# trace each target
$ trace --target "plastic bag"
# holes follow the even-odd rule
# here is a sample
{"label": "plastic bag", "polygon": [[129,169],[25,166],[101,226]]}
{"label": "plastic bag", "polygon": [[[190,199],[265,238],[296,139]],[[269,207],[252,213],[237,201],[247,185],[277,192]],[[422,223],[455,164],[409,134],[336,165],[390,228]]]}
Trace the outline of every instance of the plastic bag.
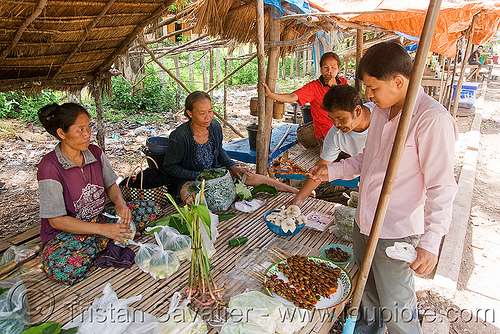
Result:
{"label": "plastic bag", "polygon": [[150,259],[149,266],[149,272],[153,278],[158,279],[162,279],[170,276],[178,270],[180,266],[179,260],[172,250],[165,250],[158,237],[158,235],[155,231],[155,237],[157,241],[159,248],[155,250]]}
{"label": "plastic bag", "polygon": [[[145,313],[139,314],[128,306],[128,305],[141,299],[141,295],[135,296],[125,299],[119,299],[116,294],[112,289],[109,283],[103,288],[103,296],[93,302],[89,309],[82,313],[83,322],[79,325],[78,334],[102,334],[143,333],[152,332],[153,329],[157,327],[158,323],[154,317],[150,316],[144,316]],[[71,327],[75,325],[75,318],[63,327]],[[76,319],[80,318],[79,315]]]}
{"label": "plastic bag", "polygon": [[24,260],[38,252],[40,250],[40,246],[37,244],[28,244],[20,246],[12,246],[7,249],[4,253],[0,261],[0,265],[4,264],[13,260],[18,263]]}
{"label": "plastic bag", "polygon": [[191,258],[191,237],[184,235],[178,234],[170,237],[164,245],[165,249],[173,251],[177,257],[179,261]]}
{"label": "plastic bag", "polygon": [[236,192],[235,188],[230,172],[226,170],[226,174],[221,177],[205,181],[205,195],[206,201],[208,208],[212,211],[226,211],[231,205],[236,198]]}
{"label": "plastic bag", "polygon": [[385,251],[388,256],[394,259],[403,261],[407,262],[411,264],[416,260],[417,256],[417,252],[414,247],[410,244],[405,242],[395,242],[393,246],[387,247]]}
{"label": "plastic bag", "polygon": [[133,241],[129,243],[140,247],[136,254],[135,258],[135,262],[140,269],[145,272],[149,273],[149,269],[151,257],[154,253],[156,251],[162,249],[157,244],[147,243],[137,243]]}
{"label": "plastic bag", "polygon": [[180,235],[180,232],[176,229],[170,226],[163,226],[160,225],[152,227],[148,227],[145,229],[147,232],[152,231],[156,231],[159,240],[162,245],[166,245],[168,242],[170,238]]}
{"label": "plastic bag", "polygon": [[208,332],[207,324],[202,318],[201,316],[187,307],[187,300],[184,300],[182,304],[178,306],[181,298],[181,294],[175,291],[167,314],[159,318],[159,324],[155,330],[154,334],[204,334]]}
{"label": "plastic bag", "polygon": [[[275,299],[256,291],[250,291],[232,297],[228,305],[229,309],[233,310],[234,314],[238,315],[245,314],[245,321],[264,330],[262,333],[275,334],[273,333],[291,334],[301,329],[307,321],[307,317],[301,318],[298,313],[286,307]],[[228,330],[228,333],[234,333]],[[245,331],[243,333],[249,333]]]}
{"label": "plastic bag", "polygon": [[26,288],[21,280],[14,279],[12,280],[6,280],[0,281],[0,333],[5,334],[19,334],[24,330],[29,322],[29,308],[28,301],[26,297]]}
{"label": "plastic bag", "polygon": [[250,213],[254,211],[263,205],[264,201],[262,200],[257,199],[253,199],[249,201],[245,200],[236,201],[233,205],[234,208],[239,211],[247,213]]}
{"label": "plastic bag", "polygon": [[214,244],[215,244],[216,239],[219,235],[217,228],[219,222],[219,218],[218,215],[214,214],[209,210],[209,211],[211,222],[210,228],[211,232],[211,239],[208,234],[208,233],[204,227],[201,228],[201,233],[203,242],[202,246],[207,254],[208,258],[211,258],[212,256],[216,251]]}
{"label": "plastic bag", "polygon": [[[130,229],[132,230],[132,234],[124,233],[125,234],[129,236],[129,238],[124,240],[123,244],[117,241],[114,241],[115,245],[116,245],[123,248],[127,246],[130,242],[130,240],[133,240],[136,234],[137,230],[135,225],[132,220],[130,223]],[[119,224],[121,223],[121,217],[117,215],[112,215],[106,212],[103,212],[102,215],[112,219],[117,219],[116,223]]]}
{"label": "plastic bag", "polygon": [[227,323],[223,325],[219,333],[222,334],[269,334],[269,331],[258,326],[256,326],[250,323],[244,322],[235,322],[230,319]]}
{"label": "plastic bag", "polygon": [[335,207],[334,215],[336,224],[334,226],[330,227],[330,231],[334,233],[338,238],[345,241],[352,242],[352,234],[354,223],[354,215],[356,211],[356,208],[340,205]]}

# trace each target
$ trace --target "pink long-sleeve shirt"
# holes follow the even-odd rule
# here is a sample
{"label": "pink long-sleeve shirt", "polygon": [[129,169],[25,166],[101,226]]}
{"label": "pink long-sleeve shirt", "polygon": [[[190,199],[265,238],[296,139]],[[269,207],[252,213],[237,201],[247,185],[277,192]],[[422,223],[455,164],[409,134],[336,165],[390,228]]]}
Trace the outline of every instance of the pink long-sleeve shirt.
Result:
{"label": "pink long-sleeve shirt", "polygon": [[[457,189],[453,171],[454,161],[455,142],[458,138],[458,130],[454,119],[438,102],[424,93],[420,87],[401,161],[390,198],[380,238],[389,239],[396,239],[414,235],[422,235],[418,246],[438,256],[441,238],[448,232],[452,214],[452,205]],[[381,109],[376,106],[372,113],[368,135],[363,153],[340,162],[328,165],[329,179],[352,179],[360,174],[359,205],[354,217],[362,234],[369,236],[400,118],[401,112],[390,120],[390,109]]]}

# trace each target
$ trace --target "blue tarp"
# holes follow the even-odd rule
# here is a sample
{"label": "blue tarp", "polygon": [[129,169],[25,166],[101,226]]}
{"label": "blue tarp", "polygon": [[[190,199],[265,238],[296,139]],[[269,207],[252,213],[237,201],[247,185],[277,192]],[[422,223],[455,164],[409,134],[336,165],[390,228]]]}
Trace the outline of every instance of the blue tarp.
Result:
{"label": "blue tarp", "polygon": [[[292,9],[300,13],[311,13],[311,12],[308,1],[306,0],[284,0],[284,2],[288,3]],[[264,0],[264,4],[267,4],[273,7],[274,10],[271,11],[272,16],[276,18],[282,16],[283,16],[284,12],[280,0]]]}

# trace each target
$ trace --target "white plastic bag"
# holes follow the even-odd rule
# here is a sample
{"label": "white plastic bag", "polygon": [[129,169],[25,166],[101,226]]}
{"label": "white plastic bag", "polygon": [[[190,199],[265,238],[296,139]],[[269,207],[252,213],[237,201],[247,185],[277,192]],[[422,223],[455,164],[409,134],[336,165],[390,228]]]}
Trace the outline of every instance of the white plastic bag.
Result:
{"label": "white plastic bag", "polygon": [[151,333],[157,327],[158,323],[156,318],[143,312],[137,312],[127,306],[141,299],[141,295],[135,296],[125,299],[119,299],[109,283],[103,288],[103,296],[95,300],[88,309],[64,326],[66,328],[74,327],[78,323],[79,319],[84,319],[78,327],[78,334],[108,334],[141,333]]}
{"label": "white plastic bag", "polygon": [[253,199],[250,201],[244,200],[236,201],[233,205],[234,208],[239,211],[247,213],[250,213],[256,210],[263,205],[264,201],[262,200],[257,199]]}
{"label": "white plastic bag", "polygon": [[15,279],[11,280],[6,280],[0,281],[0,289],[3,293],[0,293],[0,333],[5,334],[17,334],[21,333],[29,322],[29,308],[28,301],[26,297],[26,288],[21,280]]}
{"label": "white plastic bag", "polygon": [[174,228],[170,226],[164,226],[158,225],[160,226],[148,227],[145,229],[147,232],[155,230],[158,235],[159,240],[162,245],[166,245],[168,242],[170,238],[180,235],[180,233]]}
{"label": "white plastic bag", "polygon": [[180,261],[191,258],[191,239],[189,236],[178,234],[169,238],[164,245],[164,249],[173,251],[179,260]]}
{"label": "white plastic bag", "polygon": [[[124,240],[124,244],[121,243],[117,241],[114,241],[114,244],[120,247],[124,248],[129,244],[131,240],[133,240],[137,232],[135,224],[131,221],[129,226],[132,231],[132,233],[131,234],[123,233],[129,236],[129,238]],[[107,217],[113,219],[117,219],[116,223],[119,224],[121,223],[121,217],[117,215],[112,215],[106,212],[101,213]]]}
{"label": "white plastic bag", "polygon": [[158,279],[163,279],[170,276],[178,270],[180,266],[179,260],[172,250],[165,250],[159,239],[158,235],[155,231],[155,237],[159,247],[159,249],[156,249],[151,256],[149,264],[149,272],[153,278]]}
{"label": "white plastic bag", "polygon": [[187,307],[187,299],[179,306],[178,305],[181,298],[180,293],[176,292],[174,294],[167,314],[159,318],[159,324],[155,330],[155,334],[204,334],[208,332],[207,324],[200,315],[196,313]]}
{"label": "white plastic bag", "polygon": [[151,257],[156,250],[160,250],[160,246],[156,244],[148,243],[142,243],[131,241],[130,240],[130,244],[135,245],[140,247],[135,256],[135,262],[140,269],[145,272],[149,273],[149,266],[151,258]]}
{"label": "white plastic bag", "polygon": [[[275,299],[256,291],[250,291],[231,297],[228,307],[237,316],[244,314],[245,316],[244,322],[257,327],[261,329],[263,333],[267,333],[272,334],[276,333],[285,334],[291,334],[301,329],[309,318],[303,313],[304,319],[301,319],[298,313],[288,308]],[[229,325],[226,329],[227,333],[238,333]],[[255,330],[252,328],[246,328],[244,324],[235,329],[244,330]],[[307,312],[303,310],[299,312]],[[291,319],[292,315],[295,318]],[[258,331],[255,333],[261,333]]]}
{"label": "white plastic bag", "polygon": [[394,259],[403,261],[407,262],[411,264],[415,261],[417,257],[417,253],[415,249],[411,244],[404,242],[395,242],[393,246],[387,247],[385,251],[388,256]]}

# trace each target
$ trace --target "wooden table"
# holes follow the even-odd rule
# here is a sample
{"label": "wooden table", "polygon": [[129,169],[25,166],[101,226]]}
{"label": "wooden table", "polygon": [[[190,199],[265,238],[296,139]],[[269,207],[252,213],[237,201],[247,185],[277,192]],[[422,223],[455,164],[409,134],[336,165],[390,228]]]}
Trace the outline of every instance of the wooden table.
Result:
{"label": "wooden table", "polygon": [[[102,296],[102,291],[106,283],[110,283],[120,299],[142,294],[142,299],[130,306],[158,317],[167,313],[173,292],[184,290],[188,281],[189,261],[181,261],[180,269],[169,278],[155,281],[150,275],[143,272],[135,265],[130,269],[97,269],[86,279],[72,286],[66,286],[50,281],[42,273],[25,282],[29,292],[28,297],[32,311],[31,322],[46,321],[56,321],[64,324],[87,309],[94,299]],[[246,287],[264,292],[261,283],[248,277],[240,280],[234,278],[240,274],[234,267],[251,254],[260,255],[267,247],[281,243],[282,247],[289,245],[304,255],[318,256],[321,246],[334,243],[346,243],[339,240],[327,230],[320,232],[306,228],[293,237],[279,237],[270,232],[263,220],[264,213],[271,209],[277,208],[290,200],[293,195],[288,193],[282,193],[274,197],[267,197],[265,205],[252,213],[240,213],[234,218],[219,223],[218,230],[220,234],[215,244],[217,251],[211,259],[213,276],[219,286],[226,282],[227,288],[224,294],[227,299],[232,295],[243,292]],[[304,328],[303,333],[327,333],[338,315],[343,309],[343,304],[329,311],[333,318],[327,316],[327,312],[317,313],[314,319]],[[303,213],[307,214],[313,210],[333,215],[334,203],[308,197],[303,207]],[[248,237],[248,243],[232,249],[228,249],[228,240],[242,236]],[[345,268],[352,278],[358,269],[352,262]],[[211,317],[217,312],[225,313],[224,309],[211,310],[206,309],[202,314]],[[142,241],[152,241],[151,236],[145,236]],[[213,328],[209,333],[217,333]],[[172,212],[171,205],[167,211]]]}

